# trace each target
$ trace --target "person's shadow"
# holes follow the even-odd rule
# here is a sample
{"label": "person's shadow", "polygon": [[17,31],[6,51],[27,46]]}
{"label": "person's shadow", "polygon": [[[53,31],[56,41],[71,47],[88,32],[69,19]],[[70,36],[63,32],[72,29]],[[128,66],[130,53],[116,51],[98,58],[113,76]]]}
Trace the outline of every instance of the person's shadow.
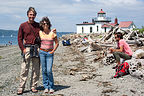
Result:
{"label": "person's shadow", "polygon": [[[57,91],[64,89],[71,87],[69,86],[58,85],[54,85],[54,90]],[[36,89],[41,91],[45,89],[43,86],[39,86],[40,87],[36,87],[38,88]]]}
{"label": "person's shadow", "polygon": [[[58,85],[54,85],[55,92],[56,91],[57,91],[71,87],[69,86]],[[36,89],[40,91],[44,90],[45,88],[42,86],[38,86]],[[31,92],[31,90],[26,90],[22,93],[27,93]]]}

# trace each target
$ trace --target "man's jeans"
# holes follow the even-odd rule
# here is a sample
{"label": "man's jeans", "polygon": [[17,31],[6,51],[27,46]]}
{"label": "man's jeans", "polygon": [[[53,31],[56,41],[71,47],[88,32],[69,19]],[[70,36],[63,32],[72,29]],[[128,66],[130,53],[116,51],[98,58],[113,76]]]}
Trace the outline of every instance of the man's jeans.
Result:
{"label": "man's jeans", "polygon": [[43,85],[45,89],[53,89],[54,83],[52,70],[53,62],[53,58],[54,54],[49,54],[51,53],[47,52],[40,50],[39,52],[40,56],[40,60],[42,67],[43,82]]}

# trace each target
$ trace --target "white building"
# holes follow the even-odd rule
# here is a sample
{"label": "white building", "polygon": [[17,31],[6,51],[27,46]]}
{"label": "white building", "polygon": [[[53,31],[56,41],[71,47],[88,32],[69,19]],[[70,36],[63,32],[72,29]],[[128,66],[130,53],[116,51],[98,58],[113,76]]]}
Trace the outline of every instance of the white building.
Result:
{"label": "white building", "polygon": [[81,24],[76,24],[77,28],[77,33],[99,33],[108,32],[110,30],[110,26],[104,24],[107,23],[113,26],[118,25],[120,27],[122,28],[120,29],[130,29],[135,28],[135,26],[133,22],[131,21],[120,22],[120,24],[118,24],[118,20],[119,19],[115,18],[115,22],[113,23],[109,23],[111,22],[111,18],[110,17],[106,17],[106,13],[101,9],[102,10],[97,13],[97,17],[92,19],[92,22],[91,23],[85,22],[84,22]]}

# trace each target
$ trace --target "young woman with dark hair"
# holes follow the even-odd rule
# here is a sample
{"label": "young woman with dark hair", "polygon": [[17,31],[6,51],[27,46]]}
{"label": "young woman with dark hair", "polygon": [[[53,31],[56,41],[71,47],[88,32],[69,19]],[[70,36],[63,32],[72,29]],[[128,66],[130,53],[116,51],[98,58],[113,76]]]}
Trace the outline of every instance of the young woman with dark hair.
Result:
{"label": "young woman with dark hair", "polygon": [[[53,90],[54,84],[53,75],[52,71],[53,61],[54,53],[58,46],[59,45],[56,33],[56,29],[52,29],[51,31],[51,24],[49,19],[47,18],[49,17],[43,17],[41,21],[40,22],[40,27],[41,31],[40,29],[39,33],[41,40],[41,45],[39,53],[40,55],[40,60],[42,67],[43,83],[44,89],[45,87],[44,93],[50,93],[50,94],[54,92],[54,88]],[[55,42],[55,46],[54,44]]]}

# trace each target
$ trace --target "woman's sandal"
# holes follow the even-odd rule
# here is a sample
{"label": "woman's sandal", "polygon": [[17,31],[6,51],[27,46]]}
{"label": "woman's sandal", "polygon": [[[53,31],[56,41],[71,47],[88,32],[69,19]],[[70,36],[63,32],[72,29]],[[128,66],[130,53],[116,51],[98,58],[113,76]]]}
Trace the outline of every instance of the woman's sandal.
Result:
{"label": "woman's sandal", "polygon": [[54,92],[53,88],[52,90],[51,88],[49,91],[50,94],[53,94]]}
{"label": "woman's sandal", "polygon": [[18,89],[17,91],[17,95],[22,95],[23,93],[23,89]]}
{"label": "woman's sandal", "polygon": [[39,91],[35,88],[33,88],[30,90],[34,93],[37,93]]}

